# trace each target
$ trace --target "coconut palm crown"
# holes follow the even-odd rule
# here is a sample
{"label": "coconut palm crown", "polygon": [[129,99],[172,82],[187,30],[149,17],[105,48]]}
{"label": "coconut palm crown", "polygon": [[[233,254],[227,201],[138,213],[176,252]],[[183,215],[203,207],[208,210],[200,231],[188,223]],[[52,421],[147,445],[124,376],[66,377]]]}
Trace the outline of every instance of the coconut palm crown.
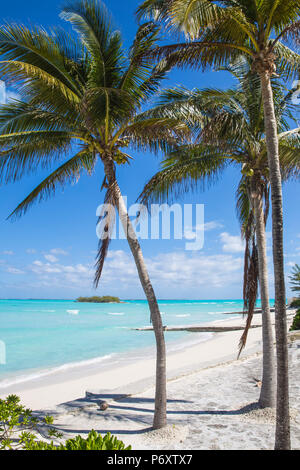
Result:
{"label": "coconut palm crown", "polygon": [[[59,164],[18,206],[10,216],[18,216],[24,214],[32,203],[46,198],[53,194],[57,188],[71,182],[76,182],[82,173],[93,174],[97,161],[109,159],[113,166],[129,163],[131,157],[126,148],[142,150],[149,149],[154,152],[171,150],[188,130],[176,119],[143,119],[139,117],[139,110],[157,90],[169,67],[166,60],[156,65],[147,56],[157,41],[159,30],[152,22],[140,26],[129,53],[124,50],[119,32],[113,29],[111,18],[103,4],[96,1],[84,0],[70,3],[63,9],[61,16],[72,24],[78,36],[70,35],[63,31],[55,29],[48,32],[40,27],[28,28],[24,25],[8,24],[0,28],[0,76],[7,83],[16,87],[23,100],[13,100],[0,108],[0,179],[5,182],[16,181],[27,173],[34,172],[39,168],[53,169],[54,165]],[[102,257],[97,271],[96,284],[99,280],[103,263]],[[105,173],[102,178],[104,187],[108,187]]]}
{"label": "coconut palm crown", "polygon": [[[162,168],[145,186],[139,198],[141,202],[148,205],[153,202],[161,202],[166,199],[171,200],[190,190],[203,190],[208,186],[217,182],[225,169],[230,165],[240,168],[241,178],[237,191],[237,212],[244,235],[251,211],[248,195],[247,186],[252,178],[258,179],[267,190],[269,186],[269,173],[260,82],[256,74],[252,72],[247,61],[240,60],[221,70],[230,72],[237,82],[236,86],[226,90],[218,89],[196,89],[191,90],[181,87],[164,90],[159,95],[157,105],[141,114],[147,118],[165,116],[184,120],[193,132],[193,143],[178,147],[165,157],[161,164]],[[276,115],[278,126],[281,168],[281,174],[284,181],[290,178],[298,178],[300,169],[300,131],[295,116],[298,107],[290,101],[291,93],[274,77],[272,84],[274,90]],[[266,205],[268,203],[269,191],[264,196]],[[297,127],[290,128],[293,122]]]}
{"label": "coconut palm crown", "polygon": [[190,67],[223,66],[243,55],[251,57],[253,61],[253,68],[258,71],[267,65],[272,75],[276,70],[275,59],[280,57],[280,66],[279,71],[287,77],[291,77],[299,72],[300,18],[300,7],[299,2],[291,0],[145,0],[136,11],[139,18],[146,17],[162,23],[169,30],[177,34],[179,39],[183,33],[190,41],[158,47],[158,54],[163,56],[173,53],[173,60],[177,65]]}

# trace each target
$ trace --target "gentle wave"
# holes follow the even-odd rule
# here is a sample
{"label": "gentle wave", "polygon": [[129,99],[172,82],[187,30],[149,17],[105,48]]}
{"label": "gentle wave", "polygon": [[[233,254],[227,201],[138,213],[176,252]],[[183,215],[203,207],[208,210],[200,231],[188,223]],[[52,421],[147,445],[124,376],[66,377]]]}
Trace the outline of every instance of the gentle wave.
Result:
{"label": "gentle wave", "polygon": [[182,318],[180,317],[184,318],[182,317],[188,317],[192,315],[189,314],[179,314],[174,316],[177,316],[175,317]]}
{"label": "gentle wave", "polygon": [[67,313],[74,315],[77,315],[78,314],[80,310],[67,310]]}
{"label": "gentle wave", "polygon": [[126,314],[123,312],[109,312],[108,315],[122,316]]}
{"label": "gentle wave", "polygon": [[21,375],[12,379],[6,379],[0,382],[0,389],[5,388],[17,384],[39,379],[40,378],[55,374],[59,372],[95,364],[100,363],[113,357],[115,353],[110,354],[95,358],[81,361],[68,363],[52,368],[38,371],[33,373],[29,373],[25,375]]}

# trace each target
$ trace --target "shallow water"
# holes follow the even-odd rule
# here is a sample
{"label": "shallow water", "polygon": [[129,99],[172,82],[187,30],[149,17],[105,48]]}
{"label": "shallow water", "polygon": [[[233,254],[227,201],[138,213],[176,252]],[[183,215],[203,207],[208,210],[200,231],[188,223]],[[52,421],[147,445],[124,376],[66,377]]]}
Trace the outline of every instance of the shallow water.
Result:
{"label": "shallow water", "polygon": [[[30,377],[38,377],[56,370],[62,370],[116,359],[119,353],[131,353],[140,356],[142,350],[155,344],[154,335],[150,332],[135,331],[131,328],[149,326],[149,310],[146,300],[129,300],[119,304],[101,304],[79,303],[69,300],[0,300],[0,336],[2,355],[0,353],[0,387],[20,381]],[[224,312],[242,311],[242,300],[160,300],[159,304],[164,324],[168,326],[198,324],[230,318]],[[169,348],[178,348],[179,341],[190,339],[192,334],[184,332],[166,332],[166,338]],[[204,333],[197,333],[197,341],[207,339],[211,335]]]}

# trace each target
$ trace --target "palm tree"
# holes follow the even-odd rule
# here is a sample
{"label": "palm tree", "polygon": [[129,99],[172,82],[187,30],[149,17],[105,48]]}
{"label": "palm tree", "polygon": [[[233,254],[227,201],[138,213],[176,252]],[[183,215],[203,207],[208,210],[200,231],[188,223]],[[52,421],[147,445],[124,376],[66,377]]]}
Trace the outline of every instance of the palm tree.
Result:
{"label": "palm tree", "polygon": [[[266,232],[265,228],[269,210],[269,173],[264,128],[264,119],[261,103],[261,86],[256,74],[250,71],[247,62],[242,61],[226,69],[238,79],[239,86],[225,91],[212,89],[198,90],[173,89],[163,92],[159,106],[145,113],[149,117],[167,115],[180,116],[187,121],[189,125],[202,128],[193,145],[184,146],[174,151],[163,163],[163,169],[148,182],[140,198],[143,204],[172,197],[185,190],[214,181],[228,165],[238,165],[241,170],[241,178],[237,192],[237,210],[241,225],[242,234],[245,239],[244,287],[243,292],[245,310],[247,314],[247,323],[240,342],[240,353],[245,345],[255,306],[259,281],[262,312],[263,354],[263,377],[259,403],[261,407],[274,407],[276,384],[274,345],[270,312],[268,284],[268,270],[266,248]],[[299,173],[300,164],[299,151],[300,142],[299,127],[289,132],[287,118],[292,118],[294,106],[285,100],[282,87],[273,79],[276,117],[280,133],[280,155],[282,176],[286,179]]]}
{"label": "palm tree", "polygon": [[145,0],[138,11],[139,16],[152,14],[156,20],[161,21],[172,29],[185,34],[188,39],[187,43],[181,43],[160,47],[156,56],[172,56],[173,63],[183,67],[189,66],[194,68],[226,65],[240,56],[248,57],[252,62],[253,71],[257,72],[261,83],[268,161],[270,176],[272,207],[273,259],[274,267],[275,289],[277,372],[277,409],[275,449],[290,449],[288,366],[286,311],[286,299],[284,273],[282,187],[280,169],[277,127],[271,79],[276,73],[276,60],[280,60],[281,70],[285,70],[285,78],[291,78],[299,69],[300,57],[293,49],[300,40],[300,5],[298,1],[290,0]]}
{"label": "palm tree", "polygon": [[[57,161],[60,165],[53,171],[20,203],[10,216],[19,216],[25,213],[32,203],[41,201],[53,194],[58,187],[77,180],[84,173],[93,174],[97,161],[102,162],[104,171],[102,188],[106,188],[105,202],[117,209],[137,268],[138,274],[148,302],[155,334],[157,348],[155,409],[153,427],[160,428],[166,424],[166,363],[165,342],[161,317],[155,294],[148,274],[140,246],[129,218],[117,180],[116,167],[120,164],[128,164],[130,157],[123,149],[129,146],[133,149],[149,149],[155,152],[172,150],[188,131],[187,126],[174,119],[147,119],[139,116],[140,109],[157,90],[169,67],[167,61],[155,65],[148,57],[157,39],[159,31],[158,27],[151,23],[144,24],[138,31],[128,55],[123,48],[120,33],[113,29],[110,16],[104,5],[96,0],[81,0],[68,4],[62,11],[61,16],[71,23],[77,34],[75,38],[62,30],[55,29],[49,32],[39,27],[28,28],[23,25],[7,24],[0,28],[0,71],[2,79],[17,86],[22,98],[0,107],[0,172],[2,180],[6,182],[15,181],[40,167],[51,169]],[[104,226],[96,262],[95,286],[98,285],[109,244],[114,218],[111,212],[105,211],[101,217]]]}

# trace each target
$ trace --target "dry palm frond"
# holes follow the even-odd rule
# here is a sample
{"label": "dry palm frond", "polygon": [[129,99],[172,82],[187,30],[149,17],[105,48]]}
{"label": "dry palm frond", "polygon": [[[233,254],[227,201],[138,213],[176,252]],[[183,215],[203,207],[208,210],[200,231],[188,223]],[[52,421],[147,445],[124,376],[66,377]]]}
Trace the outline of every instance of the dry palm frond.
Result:
{"label": "dry palm frond", "polygon": [[244,282],[243,289],[244,309],[244,313],[247,317],[245,328],[239,342],[239,347],[238,358],[246,344],[248,333],[252,322],[258,291],[258,262],[257,249],[255,241],[255,237],[251,232],[252,219],[248,224],[248,230],[246,230],[245,236],[246,244],[244,262]]}
{"label": "dry palm frond", "polygon": [[105,197],[104,202],[101,213],[98,220],[98,224],[103,224],[103,227],[98,246],[98,252],[96,258],[96,262],[95,266],[96,270],[94,280],[94,286],[98,287],[102,272],[105,260],[107,255],[112,233],[115,223],[115,213],[116,203],[114,195],[114,186],[113,184],[108,187]]}

